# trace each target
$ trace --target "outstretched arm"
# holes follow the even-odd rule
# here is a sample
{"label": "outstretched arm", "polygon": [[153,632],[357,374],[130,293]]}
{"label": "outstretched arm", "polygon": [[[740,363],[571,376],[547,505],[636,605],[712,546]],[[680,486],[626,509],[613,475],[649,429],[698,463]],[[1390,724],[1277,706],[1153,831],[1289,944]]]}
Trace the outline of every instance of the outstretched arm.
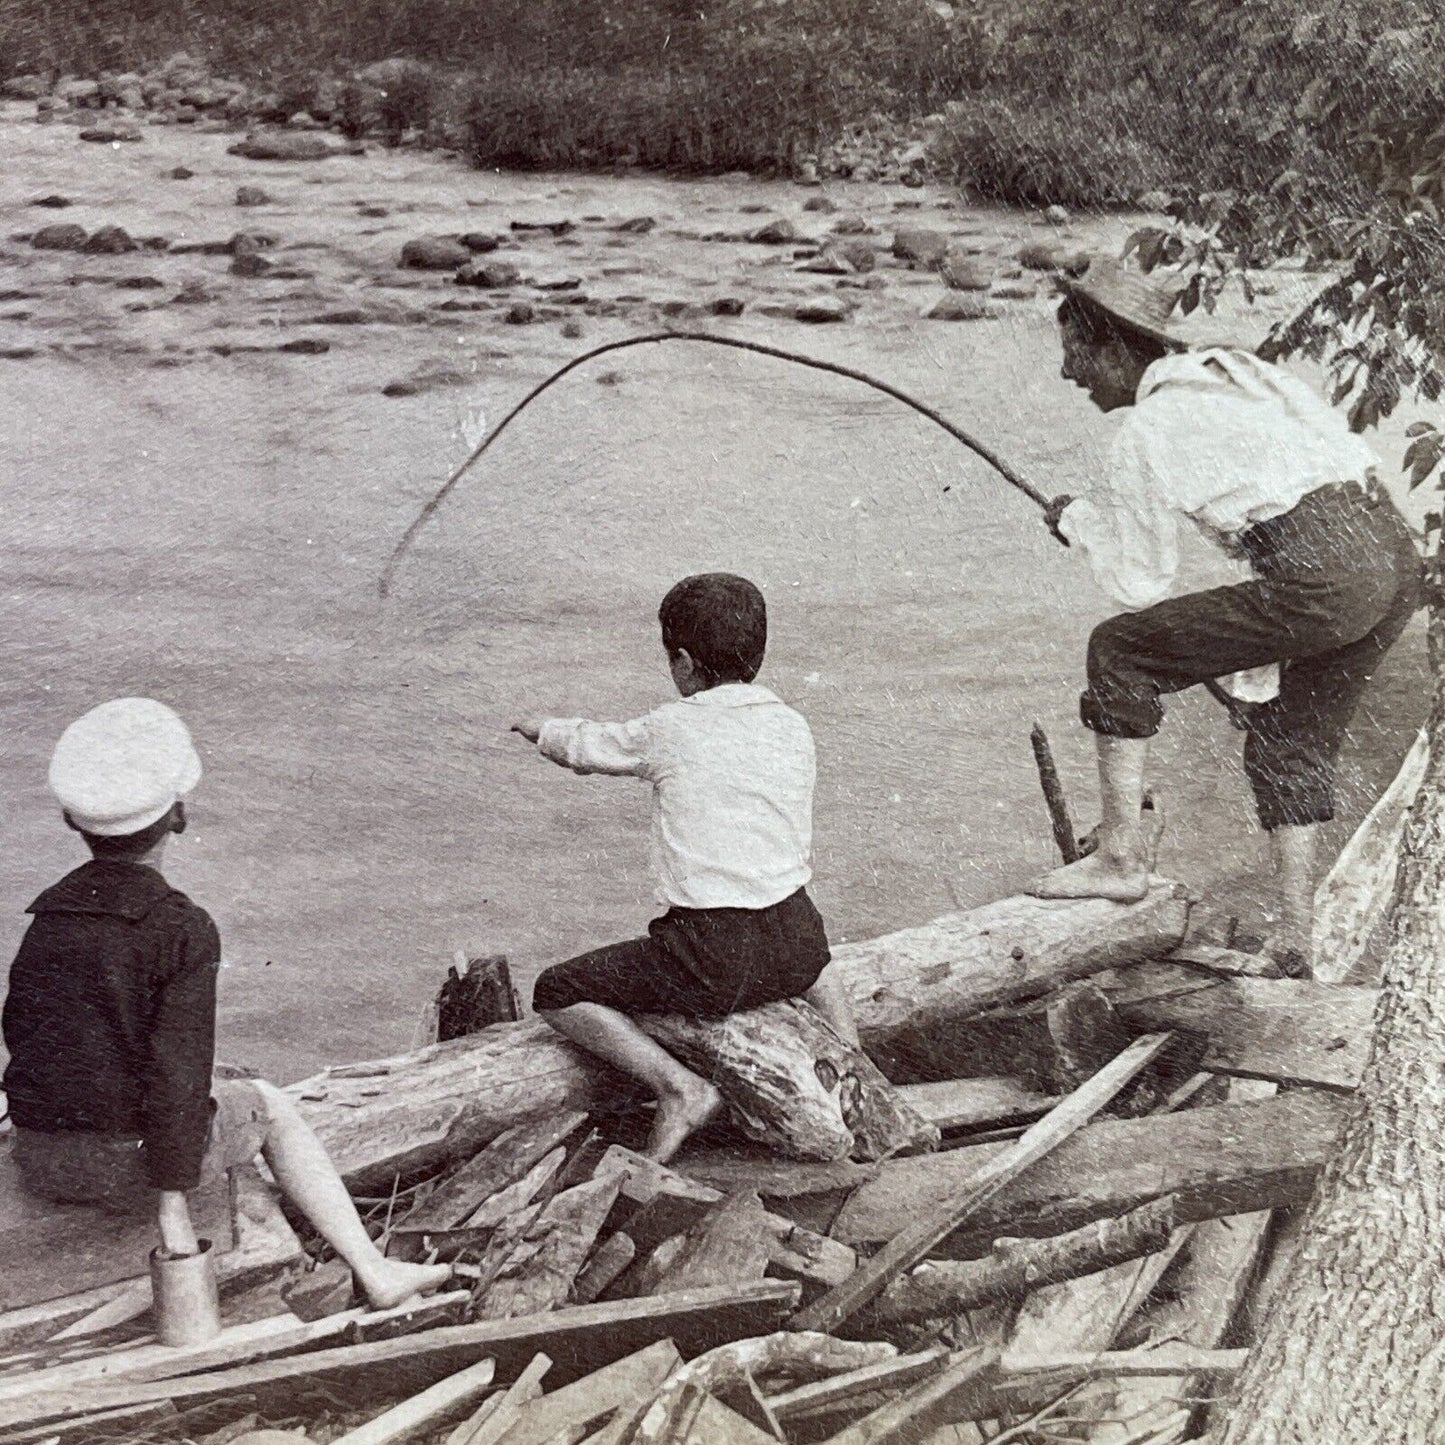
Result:
{"label": "outstretched arm", "polygon": [[599,773],[626,776],[648,777],[651,757],[651,721],[645,717],[624,723],[599,723],[581,719],[557,719],[535,720],[516,724],[511,729],[537,745],[545,757],[580,774]]}

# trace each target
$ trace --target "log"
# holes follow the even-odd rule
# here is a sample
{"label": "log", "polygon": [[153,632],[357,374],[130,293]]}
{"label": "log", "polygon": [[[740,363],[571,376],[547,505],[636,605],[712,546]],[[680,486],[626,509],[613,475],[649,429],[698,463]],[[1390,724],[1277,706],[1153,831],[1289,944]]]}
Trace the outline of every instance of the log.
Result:
{"label": "log", "polygon": [[641,1027],[670,1053],[718,1087],[732,1123],[745,1136],[788,1158],[828,1161],[851,1157],[866,1160],[936,1148],[940,1134],[906,1105],[868,1057],[842,1040],[812,1007],[799,999],[774,1003],[716,1020],[690,1020],[674,1015],[640,1017]]}
{"label": "log", "polygon": [[557,1115],[528,1119],[507,1129],[435,1189],[394,1226],[393,1233],[419,1233],[453,1229],[465,1224],[487,1199],[525,1177],[537,1164],[563,1144],[585,1124],[587,1115],[579,1111],[565,1111]]}
{"label": "log", "polygon": [[[830,1287],[849,1277],[856,1267],[855,1251],[833,1239],[800,1226],[777,1214],[767,1213],[763,1225],[768,1235],[770,1267],[781,1277],[800,1280],[815,1286]],[[675,1170],[615,1145],[604,1157],[597,1170],[598,1178],[617,1173],[622,1179],[621,1196],[641,1208],[663,1198],[694,1204],[700,1210],[723,1199],[723,1191],[688,1179]],[[635,1220],[627,1226],[641,1253],[660,1242],[661,1237],[646,1240],[637,1233]],[[689,1212],[678,1227],[685,1229],[698,1215]]]}
{"label": "log", "polygon": [[413,1435],[436,1427],[461,1409],[470,1405],[490,1388],[495,1372],[495,1362],[483,1360],[448,1377],[369,1421],[364,1425],[339,1437],[332,1445],[395,1445]]}
{"label": "log", "polygon": [[554,1310],[566,1302],[569,1292],[611,1210],[620,1189],[620,1180],[613,1178],[588,1181],[552,1198],[524,1234],[475,1310],[476,1318],[496,1320]]}
{"label": "log", "polygon": [[24,1400],[0,1404],[0,1429],[167,1400],[195,1404],[245,1394],[283,1414],[293,1411],[297,1392],[312,1382],[355,1401],[371,1392],[418,1390],[485,1357],[495,1358],[502,1379],[520,1371],[541,1346],[560,1362],[559,1373],[571,1379],[661,1339],[673,1339],[685,1354],[700,1354],[727,1340],[765,1333],[797,1305],[798,1285],[766,1280],[738,1289],[719,1289],[558,1310],[547,1315],[437,1328],[407,1337],[325,1349],[250,1365],[153,1381],[128,1380],[88,1383],[37,1392]]}
{"label": "log", "polygon": [[1112,1352],[1058,1353],[1047,1359],[1011,1367],[1005,1363],[1001,1368],[1002,1382],[1009,1385],[1027,1381],[1031,1387],[1112,1377],[1172,1377],[1193,1374],[1232,1374],[1243,1368],[1249,1353],[1246,1349],[1202,1349],[1186,1345],[1163,1344],[1152,1348]]}
{"label": "log", "polygon": [[952,1194],[932,1209],[921,1213],[917,1223],[892,1236],[878,1254],[859,1266],[852,1276],[799,1314],[793,1323],[795,1329],[831,1331],[879,1294],[899,1273],[916,1263],[978,1211],[982,1204],[1068,1139],[1136,1077],[1169,1043],[1169,1035],[1149,1035],[1137,1040],[1018,1139],[978,1167]]}
{"label": "log", "polygon": [[459,950],[456,962],[450,969],[437,997],[437,1041],[443,1042],[467,1036],[498,1023],[518,1021],[522,1016],[520,1002],[511,978],[508,960],[505,955],[492,955],[468,960]]}
{"label": "log", "polygon": [[1228,977],[1279,978],[1278,968],[1274,961],[1261,955],[1238,951],[1231,948],[1197,942],[1188,942],[1167,955],[1166,962],[1189,966]]}
{"label": "log", "polygon": [[651,1293],[664,1294],[687,1289],[740,1283],[762,1277],[769,1262],[770,1242],[766,1228],[765,1213],[755,1192],[741,1191],[713,1206],[688,1236],[679,1257],[662,1274]]}
{"label": "log", "polygon": [[892,1282],[861,1322],[865,1330],[951,1317],[999,1300],[1020,1299],[1031,1290],[1070,1280],[1166,1249],[1175,1230],[1176,1200],[1166,1195],[1116,1218],[1105,1218],[1063,1235],[1036,1241],[1006,1238],[995,1240],[991,1254],[981,1259],[964,1261],[930,1260]]}
{"label": "log", "polygon": [[[1097,1219],[1119,1215],[1166,1194],[1176,1195],[1179,1224],[1306,1201],[1349,1112],[1348,1099],[1299,1089],[1259,1103],[1211,1106],[1168,1115],[1099,1122],[1082,1131],[987,1203],[941,1247],[951,1257],[972,1258],[986,1251],[998,1235],[1059,1235]],[[882,1245],[894,1235],[899,1219],[937,1209],[988,1160],[1009,1146],[993,1144],[885,1163],[876,1180],[859,1186],[837,1217],[834,1236],[857,1249]]]}
{"label": "log", "polygon": [[506,1437],[506,1445],[545,1445],[556,1434],[574,1425],[587,1425],[612,1412],[639,1412],[683,1361],[672,1341],[663,1339],[534,1401],[522,1414]]}
{"label": "log", "polygon": [[1323,983],[1339,983],[1351,975],[1367,951],[1371,937],[1393,898],[1406,820],[1423,781],[1429,761],[1429,740],[1423,728],[1411,747],[1397,775],[1354,834],[1316,891],[1313,930],[1314,977]]}
{"label": "log", "polygon": [[1121,1016],[1137,1029],[1171,1029],[1204,1036],[1208,1043],[1200,1066],[1210,1071],[1240,1077],[1350,1091],[1357,1087],[1369,1053],[1379,992],[1373,988],[1292,980],[1202,978],[1188,969],[1162,963],[1142,965],[1123,974],[1114,1001]]}
{"label": "log", "polygon": [[[1188,904],[1163,882],[1140,904],[1126,906],[1097,900],[1067,903],[1015,897],[866,942],[835,947],[833,965],[852,998],[865,1049],[894,1081],[955,1078],[977,1066],[949,1040],[951,1026],[991,1008],[1042,995],[1065,981],[1166,954],[1183,937]],[[493,1025],[481,1034],[381,1060],[331,1069],[288,1088],[352,1188],[389,1190],[395,1173],[412,1178],[454,1159],[468,1157],[518,1120],[627,1099],[636,1086],[572,1046],[539,1020]]]}

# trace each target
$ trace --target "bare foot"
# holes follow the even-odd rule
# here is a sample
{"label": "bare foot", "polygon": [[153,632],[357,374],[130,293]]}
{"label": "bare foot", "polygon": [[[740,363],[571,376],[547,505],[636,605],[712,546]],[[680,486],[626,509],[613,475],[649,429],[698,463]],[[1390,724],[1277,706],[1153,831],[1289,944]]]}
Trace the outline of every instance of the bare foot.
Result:
{"label": "bare foot", "polygon": [[1149,867],[1141,855],[1127,860],[1101,849],[1073,863],[1057,868],[1034,882],[1026,891],[1029,895],[1051,899],[1101,898],[1127,903],[1141,901],[1149,892]]}
{"label": "bare foot", "polygon": [[384,1259],[361,1281],[363,1290],[373,1308],[379,1310],[391,1309],[439,1289],[452,1277],[452,1270],[449,1264],[423,1265],[388,1259]]}
{"label": "bare foot", "polygon": [[722,1096],[711,1083],[694,1076],[694,1082],[681,1094],[659,1096],[655,1121],[644,1156],[665,1164],[673,1157],[686,1139],[712,1119],[722,1108]]}

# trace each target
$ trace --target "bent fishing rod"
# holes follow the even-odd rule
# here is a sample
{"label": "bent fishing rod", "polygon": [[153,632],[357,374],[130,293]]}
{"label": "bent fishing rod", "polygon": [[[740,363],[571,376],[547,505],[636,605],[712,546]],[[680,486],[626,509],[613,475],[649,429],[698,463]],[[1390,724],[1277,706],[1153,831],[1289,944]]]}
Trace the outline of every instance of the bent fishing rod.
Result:
{"label": "bent fishing rod", "polygon": [[[437,513],[461,479],[520,414],[541,395],[575,369],[603,355],[633,347],[677,341],[711,344],[763,355],[859,382],[908,406],[938,426],[988,464],[1001,477],[1047,513],[1052,501],[1018,474],[989,447],[931,407],[901,389],[860,370],[758,342],[704,333],[673,330],[642,335],[602,344],[575,357],[531,389],[453,472],[415,517],[395,547],[378,581],[380,596],[388,598],[396,569],[422,528]],[[1235,727],[1246,726],[1240,704],[1213,679],[1202,685],[1226,708]]]}
{"label": "bent fishing rod", "polygon": [[389,596],[396,568],[423,527],[437,513],[458,483],[522,411],[570,372],[603,355],[638,346],[679,341],[717,345],[767,356],[858,382],[903,403],[930,420],[986,462],[1009,483],[1046,511],[1050,500],[1021,477],[989,447],[926,404],[898,388],[857,369],[757,342],[690,331],[665,331],[605,343],[579,355],[534,387],[502,420],[454,471],[415,517],[390,556],[379,581],[380,596]]}

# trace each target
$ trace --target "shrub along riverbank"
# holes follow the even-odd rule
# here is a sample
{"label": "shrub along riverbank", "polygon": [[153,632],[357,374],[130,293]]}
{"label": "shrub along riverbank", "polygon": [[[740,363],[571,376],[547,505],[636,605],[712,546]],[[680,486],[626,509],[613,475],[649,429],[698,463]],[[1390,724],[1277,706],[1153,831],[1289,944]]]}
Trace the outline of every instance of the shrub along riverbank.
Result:
{"label": "shrub along riverbank", "polygon": [[1413,77],[1441,74],[1445,39],[1416,0],[1361,0],[1309,14],[1294,0],[967,0],[946,17],[925,0],[301,0],[8,0],[0,9],[0,76],[137,73],[182,47],[217,75],[244,83],[256,103],[234,118],[280,120],[301,111],[355,133],[378,121],[377,95],[351,95],[345,82],[357,70],[393,56],[420,62],[387,80],[378,120],[393,139],[411,128],[427,141],[460,147],[479,165],[517,168],[634,165],[701,172],[739,169],[905,177],[927,166],[983,200],[1080,208],[1132,204],[1144,191],[1264,190],[1288,168],[1328,176],[1330,115],[1363,86],[1408,92]]}

